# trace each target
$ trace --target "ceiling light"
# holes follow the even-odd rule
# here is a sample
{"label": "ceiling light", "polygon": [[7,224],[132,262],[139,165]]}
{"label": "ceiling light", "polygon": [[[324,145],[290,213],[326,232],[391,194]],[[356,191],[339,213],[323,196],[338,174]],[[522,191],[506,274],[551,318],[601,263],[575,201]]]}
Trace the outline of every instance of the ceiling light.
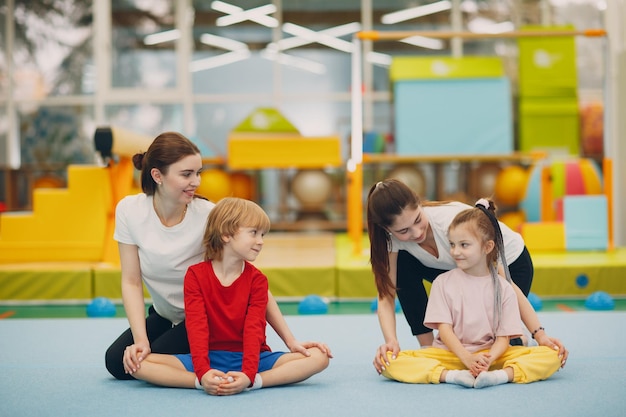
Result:
{"label": "ceiling light", "polygon": [[[341,25],[318,31],[318,33],[337,38],[355,33],[361,30],[361,24],[356,22]],[[315,41],[296,36],[285,38],[268,45],[268,49],[276,49],[282,51],[310,44]]]}
{"label": "ceiling light", "polygon": [[172,30],[168,30],[161,32],[148,35],[144,37],[144,45],[154,45],[167,42],[174,41],[180,38],[180,33],[178,29],[174,29]]}
{"label": "ceiling light", "polygon": [[200,36],[200,42],[207,45],[216,47],[230,51],[236,51],[249,49],[248,48],[247,44],[239,41],[234,40],[229,38],[217,36],[212,34],[205,33]]}
{"label": "ceiling light", "polygon": [[468,22],[468,30],[475,33],[479,33],[494,34],[503,33],[512,31],[516,28],[512,22],[508,21],[497,23],[490,19],[480,17],[476,17]]}
{"label": "ceiling light", "polygon": [[190,63],[190,72],[196,72],[230,64],[236,62],[249,58],[251,54],[249,50],[244,50],[229,52],[216,56],[198,60],[194,61]]}
{"label": "ceiling light", "polygon": [[367,61],[373,64],[378,65],[384,67],[389,67],[392,62],[392,58],[390,55],[372,51],[366,53],[365,57]]}
{"label": "ceiling light", "polygon": [[285,54],[274,50],[265,49],[261,51],[261,57],[277,62],[284,65],[304,70],[320,75],[326,73],[326,66],[320,63],[306,59]]}
{"label": "ceiling light", "polygon": [[338,38],[322,31],[317,32],[313,30],[291,23],[285,23],[282,27],[283,31],[304,40],[306,44],[315,42],[344,52],[351,53],[352,51],[352,43]]}
{"label": "ceiling light", "polygon": [[227,26],[249,20],[267,27],[273,28],[278,27],[278,20],[275,18],[267,15],[276,12],[276,6],[272,4],[256,7],[251,9],[245,10],[240,7],[232,5],[222,1],[213,1],[211,4],[211,8],[217,11],[227,14],[227,16],[219,17],[216,21],[216,26]]}
{"label": "ceiling light", "polygon": [[443,40],[430,38],[422,36],[412,36],[400,40],[400,42],[429,49],[438,50],[444,49],[445,45]]}
{"label": "ceiling light", "polygon": [[416,18],[452,9],[451,8],[451,2],[447,0],[437,2],[426,5],[410,8],[386,14],[381,17],[381,22],[384,24],[393,24]]}

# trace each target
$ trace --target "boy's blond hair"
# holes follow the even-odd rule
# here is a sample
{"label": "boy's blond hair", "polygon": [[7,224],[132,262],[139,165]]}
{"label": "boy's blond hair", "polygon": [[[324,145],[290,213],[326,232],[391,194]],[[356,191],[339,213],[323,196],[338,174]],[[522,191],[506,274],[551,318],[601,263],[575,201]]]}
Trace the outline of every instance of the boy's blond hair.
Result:
{"label": "boy's blond hair", "polygon": [[221,260],[223,256],[224,241],[222,236],[232,236],[236,234],[240,227],[250,227],[258,229],[262,233],[267,233],[270,228],[270,219],[261,207],[257,204],[249,200],[233,197],[226,197],[219,201],[209,214],[204,236],[203,241],[205,248],[204,260]]}

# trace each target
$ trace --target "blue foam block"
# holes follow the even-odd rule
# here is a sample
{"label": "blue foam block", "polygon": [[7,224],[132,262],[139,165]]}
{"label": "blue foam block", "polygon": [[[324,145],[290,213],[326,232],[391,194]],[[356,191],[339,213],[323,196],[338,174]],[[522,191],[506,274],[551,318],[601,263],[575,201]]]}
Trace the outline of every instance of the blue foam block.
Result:
{"label": "blue foam block", "polygon": [[509,80],[505,77],[490,78],[420,80],[409,80],[397,81],[394,85],[395,109],[395,132],[396,152],[401,155],[497,154],[505,154],[513,152],[513,126]]}
{"label": "blue foam block", "polygon": [[566,250],[606,250],[608,247],[608,208],[606,195],[582,195],[580,196],[565,196],[563,199],[563,219],[565,227]]}

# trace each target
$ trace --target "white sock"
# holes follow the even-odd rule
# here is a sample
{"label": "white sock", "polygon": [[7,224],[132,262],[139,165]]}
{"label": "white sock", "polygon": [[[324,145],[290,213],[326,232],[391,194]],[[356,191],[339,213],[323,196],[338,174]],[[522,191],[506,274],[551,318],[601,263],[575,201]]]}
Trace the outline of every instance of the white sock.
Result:
{"label": "white sock", "polygon": [[506,372],[502,369],[498,370],[485,372],[480,373],[476,378],[474,388],[481,388],[503,384],[508,383],[508,376]]}
{"label": "white sock", "polygon": [[257,373],[255,376],[253,383],[254,384],[250,387],[246,389],[248,390],[254,390],[262,388],[262,379],[260,375],[260,374]]}
{"label": "white sock", "polygon": [[445,382],[460,385],[465,387],[470,388],[474,387],[475,379],[471,373],[467,370],[448,370],[445,378]]}
{"label": "white sock", "polygon": [[195,379],[195,388],[201,390],[203,390],[204,389],[199,381],[197,377]]}

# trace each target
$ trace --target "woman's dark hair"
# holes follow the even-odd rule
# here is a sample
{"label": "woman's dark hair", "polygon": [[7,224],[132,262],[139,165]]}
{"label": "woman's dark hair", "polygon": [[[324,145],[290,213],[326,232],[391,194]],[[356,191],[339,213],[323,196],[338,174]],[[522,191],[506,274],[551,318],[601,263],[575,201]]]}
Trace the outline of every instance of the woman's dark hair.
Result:
{"label": "woman's dark hair", "polygon": [[157,136],[151,144],[146,152],[135,154],[132,159],[135,168],[141,171],[141,188],[146,195],[154,195],[156,188],[156,184],[151,175],[151,170],[154,168],[158,169],[163,175],[166,175],[170,166],[186,156],[200,154],[199,148],[192,142],[180,133],[174,132],[164,132]]}
{"label": "woman's dark hair", "polygon": [[373,185],[369,191],[367,202],[367,225],[370,244],[370,259],[377,289],[380,297],[390,296],[395,289],[389,277],[389,255],[391,240],[388,229],[392,225],[396,218],[405,209],[416,210],[422,202],[416,192],[400,181],[395,179],[387,179]]}

